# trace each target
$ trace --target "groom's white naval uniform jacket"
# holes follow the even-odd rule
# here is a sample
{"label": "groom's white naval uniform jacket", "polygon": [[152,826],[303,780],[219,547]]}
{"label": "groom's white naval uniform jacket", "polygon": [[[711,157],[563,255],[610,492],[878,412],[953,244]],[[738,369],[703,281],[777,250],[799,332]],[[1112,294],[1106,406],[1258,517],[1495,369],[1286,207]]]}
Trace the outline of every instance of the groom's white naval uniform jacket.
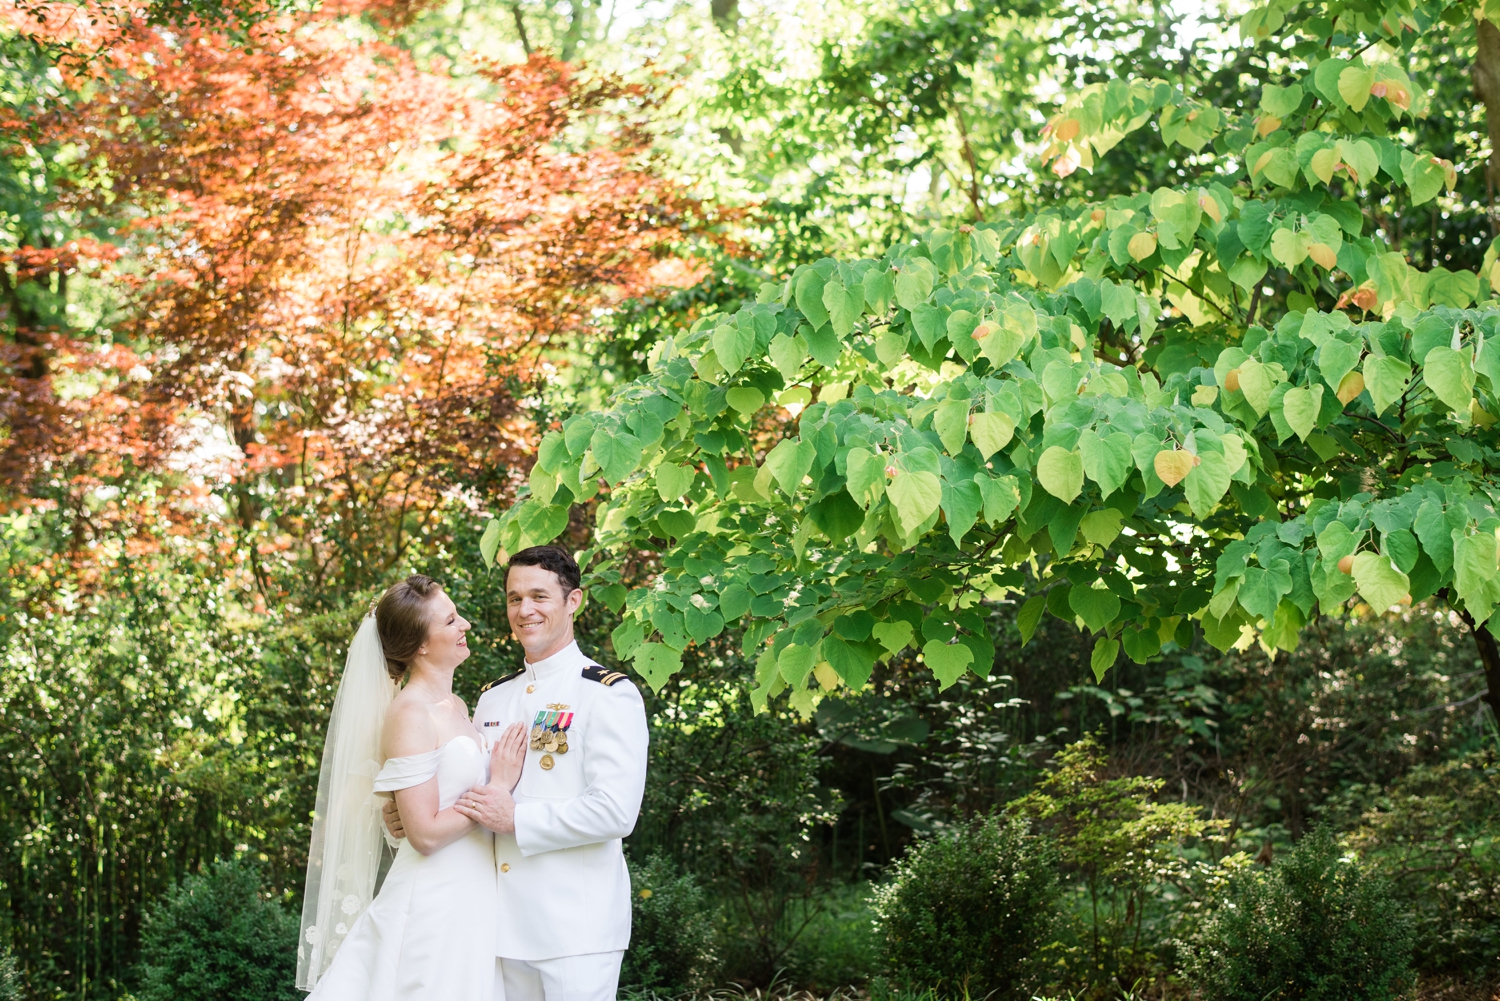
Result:
{"label": "groom's white naval uniform jacket", "polygon": [[[642,800],[647,766],[648,731],[643,698],[627,676],[605,669],[584,655],[575,642],[555,655],[484,687],[473,720],[492,741],[513,721],[526,725],[530,747],[515,794],[515,834],[496,834],[494,841],[500,906],[496,955],[503,960],[538,961],[591,954],[623,952],[629,945],[631,917],[630,883],[620,840],[634,829]],[[532,738],[540,724],[544,734],[563,724],[567,726],[539,748]]]}

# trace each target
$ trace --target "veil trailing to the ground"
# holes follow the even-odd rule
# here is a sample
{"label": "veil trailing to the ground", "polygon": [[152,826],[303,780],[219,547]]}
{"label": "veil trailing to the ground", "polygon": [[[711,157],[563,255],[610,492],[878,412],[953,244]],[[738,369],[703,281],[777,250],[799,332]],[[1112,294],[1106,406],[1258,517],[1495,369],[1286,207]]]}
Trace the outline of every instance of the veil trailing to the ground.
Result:
{"label": "veil trailing to the ground", "polygon": [[365,617],[352,642],[328,726],[317,793],[298,946],[297,987],[310,991],[329,966],[340,944],[373,897],[383,849],[382,801],[372,790],[380,765],[380,739],[384,716],[395,694],[372,613]]}

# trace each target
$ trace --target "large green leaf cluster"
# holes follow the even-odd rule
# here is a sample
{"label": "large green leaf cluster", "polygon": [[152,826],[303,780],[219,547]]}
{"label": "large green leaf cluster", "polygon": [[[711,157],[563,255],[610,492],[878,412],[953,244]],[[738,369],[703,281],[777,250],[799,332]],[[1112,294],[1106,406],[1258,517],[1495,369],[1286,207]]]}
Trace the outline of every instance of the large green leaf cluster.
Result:
{"label": "large green leaf cluster", "polygon": [[[805,264],[732,314],[711,316],[655,348],[649,374],[619,391],[610,410],[573,416],[541,440],[529,494],[492,526],[487,554],[556,537],[573,505],[610,488],[597,505],[593,576],[607,605],[625,610],[615,649],[658,688],[679,668],[681,651],[740,623],[762,700],[788,687],[803,708],[819,688],[862,687],[876,661],[911,647],[946,685],[970,669],[986,675],[994,653],[973,604],[1010,593],[1029,595],[1018,619],[1024,637],[1047,611],[1096,634],[1092,668],[1101,678],[1121,652],[1140,662],[1199,626],[1212,644],[1292,648],[1307,618],[1358,602],[1377,612],[1439,594],[1479,625],[1500,601],[1493,496],[1500,323],[1487,274],[1412,267],[1364,218],[1358,199],[1377,175],[1423,201],[1451,182],[1451,167],[1398,142],[1403,117],[1420,111],[1421,98],[1396,59],[1415,35],[1440,29],[1458,8],[1429,3],[1379,27],[1381,60],[1326,49],[1283,85],[1264,87],[1257,112],[1216,108],[1160,81],[1126,80],[1087,87],[1048,124],[1054,170],[1083,168],[1127,133],[1154,123],[1163,141],[1196,151],[1210,144],[1242,165],[1197,188],[1162,188],[991,224],[939,229],[872,259]],[[1308,288],[1275,322],[1255,323],[1259,296],[1272,279]],[[644,548],[662,554],[651,583],[627,590],[626,559]],[[1347,286],[1335,308],[1317,308],[1328,282]],[[1318,38],[1327,28],[1314,16],[1299,23]]]}

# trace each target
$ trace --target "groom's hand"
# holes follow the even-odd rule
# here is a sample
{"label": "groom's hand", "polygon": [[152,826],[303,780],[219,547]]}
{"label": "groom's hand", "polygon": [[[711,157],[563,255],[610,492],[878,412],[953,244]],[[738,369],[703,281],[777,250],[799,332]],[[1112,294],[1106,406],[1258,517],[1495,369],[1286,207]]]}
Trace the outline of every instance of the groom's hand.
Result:
{"label": "groom's hand", "polygon": [[400,817],[397,805],[393,797],[386,800],[382,808],[382,819],[388,831],[393,838],[399,840],[405,837],[404,827]]}
{"label": "groom's hand", "polygon": [[515,833],[515,802],[508,790],[492,785],[475,787],[463,794],[454,808],[457,812],[496,833]]}

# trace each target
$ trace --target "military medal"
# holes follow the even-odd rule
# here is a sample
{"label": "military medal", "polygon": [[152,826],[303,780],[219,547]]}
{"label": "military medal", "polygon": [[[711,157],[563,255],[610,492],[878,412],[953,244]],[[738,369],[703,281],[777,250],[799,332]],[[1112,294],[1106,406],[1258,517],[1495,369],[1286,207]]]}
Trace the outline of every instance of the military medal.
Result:
{"label": "military medal", "polygon": [[545,752],[538,765],[544,770],[550,770],[555,764],[554,754],[563,754],[568,752],[567,732],[574,718],[574,713],[567,711],[569,707],[563,704],[550,704],[546,709],[537,711],[530,733],[529,750]]}

